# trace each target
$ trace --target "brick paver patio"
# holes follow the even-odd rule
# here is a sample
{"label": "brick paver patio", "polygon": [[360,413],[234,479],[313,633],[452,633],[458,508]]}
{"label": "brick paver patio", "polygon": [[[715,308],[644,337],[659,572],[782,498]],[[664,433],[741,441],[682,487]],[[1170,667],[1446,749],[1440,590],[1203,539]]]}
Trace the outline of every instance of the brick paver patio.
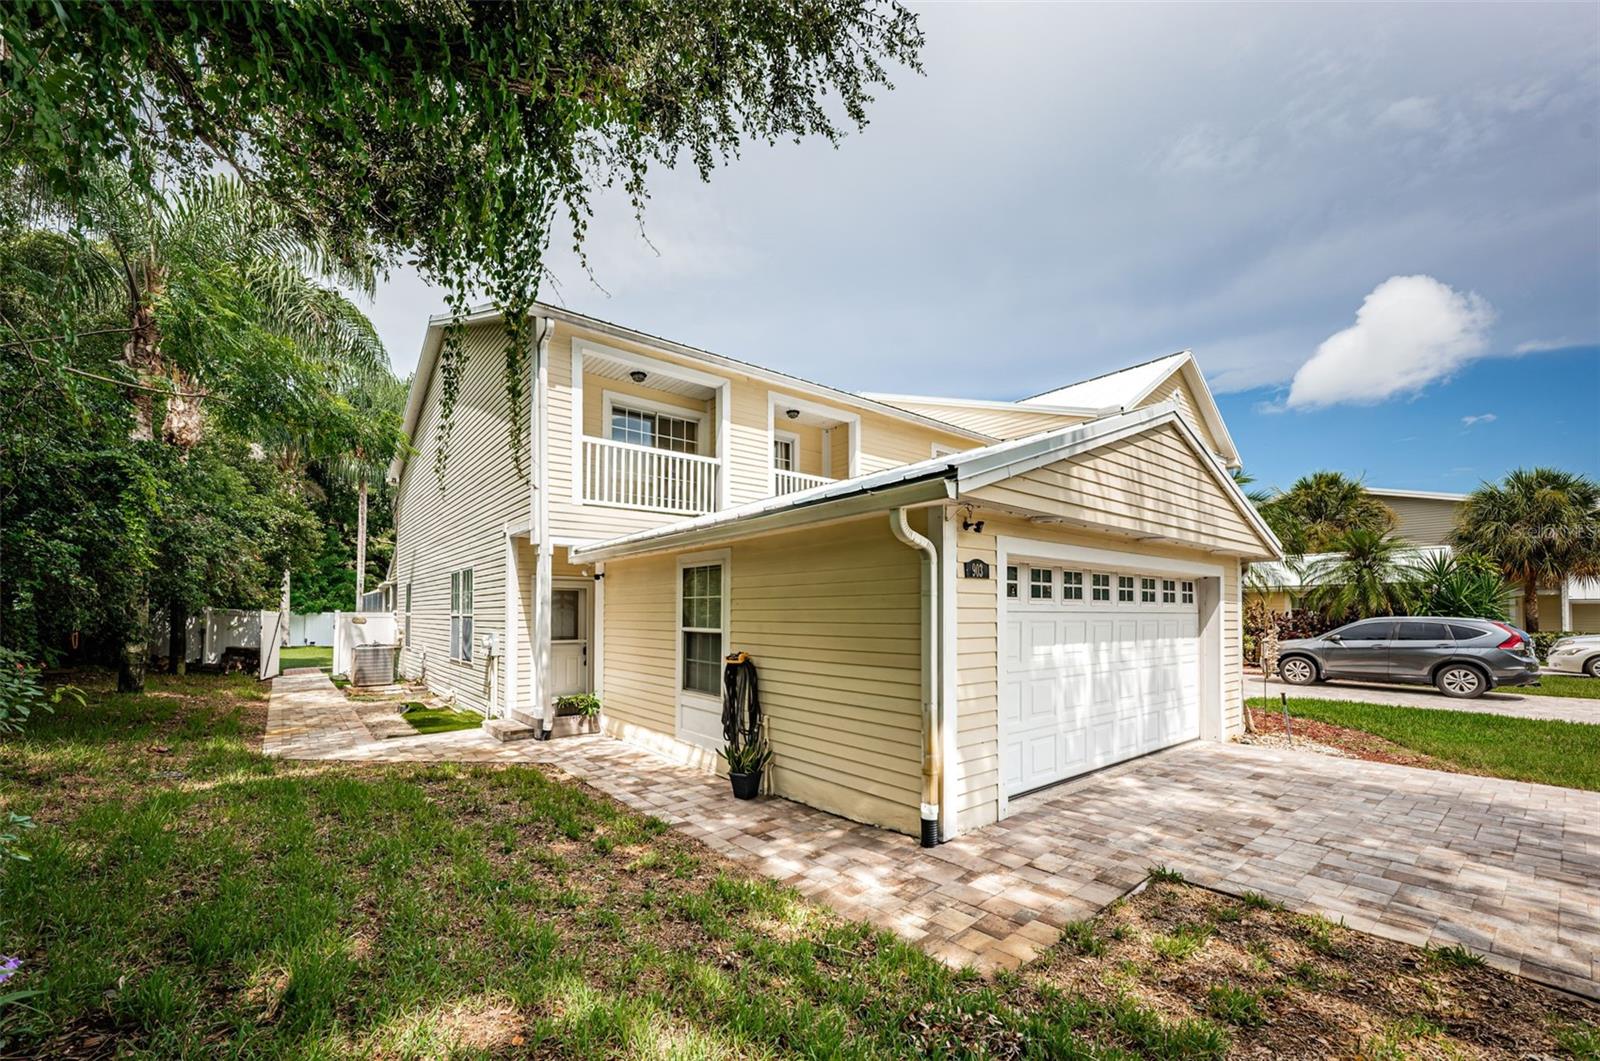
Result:
{"label": "brick paver patio", "polygon": [[323,674],[288,673],[274,684],[264,751],[289,758],[359,761],[454,761],[550,764],[641,811],[658,816],[724,854],[850,916],[890,929],[952,963],[990,969],[1020,965],[1054,942],[1063,923],[1088,917],[1141,882],[1154,864],[1180,870],[1189,881],[1235,893],[1259,891],[1297,910],[1342,918],[1353,928],[1416,944],[1463,944],[1503,969],[1600,998],[1600,794],[1257,747],[1197,742],[1014,801],[1007,820],[925,851],[911,838],[847,821],[785,800],[733,801],[725,782],[606,736],[501,744],[477,730],[375,742]]}

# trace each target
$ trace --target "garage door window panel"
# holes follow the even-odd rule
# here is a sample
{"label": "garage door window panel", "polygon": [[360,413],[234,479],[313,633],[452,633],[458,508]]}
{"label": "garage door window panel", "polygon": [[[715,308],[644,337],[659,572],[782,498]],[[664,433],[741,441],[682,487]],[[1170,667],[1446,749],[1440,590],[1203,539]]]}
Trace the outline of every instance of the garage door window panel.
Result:
{"label": "garage door window panel", "polygon": [[1053,579],[1054,571],[1048,568],[1029,568],[1029,599],[1036,602],[1052,600],[1054,595]]}

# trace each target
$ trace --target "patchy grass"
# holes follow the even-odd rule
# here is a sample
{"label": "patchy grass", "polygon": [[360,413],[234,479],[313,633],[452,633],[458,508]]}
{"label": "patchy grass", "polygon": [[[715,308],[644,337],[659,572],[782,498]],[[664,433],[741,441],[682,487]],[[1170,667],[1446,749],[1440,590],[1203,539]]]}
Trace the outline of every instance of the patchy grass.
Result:
{"label": "patchy grass", "polygon": [[332,647],[312,646],[289,646],[281,649],[280,656],[280,665],[285,670],[292,668],[317,667],[331,674],[333,655]]}
{"label": "patchy grass", "polygon": [[[1290,716],[1374,737],[1414,754],[1397,757],[1381,747],[1362,749],[1360,739],[1312,728],[1302,735],[1367,758],[1593,791],[1600,791],[1600,725],[1520,718],[1490,714],[1309,698],[1289,698]],[[1257,724],[1281,727],[1281,721],[1270,718],[1278,706],[1276,700],[1252,699]]]}
{"label": "patchy grass", "polygon": [[401,717],[421,735],[480,728],[484,721],[483,716],[474,712],[443,707],[431,708],[417,702],[405,704]]}
{"label": "patchy grass", "polygon": [[[0,809],[33,814],[41,824],[24,839],[31,858],[0,875],[4,950],[25,962],[7,988],[42,993],[0,1010],[0,1052],[8,1056],[594,1056],[735,1058],[773,1056],[1217,1057],[1227,1053],[1349,1053],[1415,1015],[1444,1029],[1441,1050],[1552,1054],[1594,1040],[1597,1008],[1489,970],[1429,960],[1419,951],[1329,926],[1345,953],[1315,951],[1296,918],[1168,880],[1116,905],[1029,966],[991,980],[946,968],[914,948],[745,873],[694,842],[581,786],[531,766],[295,764],[259,756],[263,688],[240,676],[152,677],[150,696],[118,697],[103,676],[74,676],[89,702],[40,719],[23,738],[0,742]],[[1150,940],[1206,925],[1205,944],[1180,963],[1158,960]]]}

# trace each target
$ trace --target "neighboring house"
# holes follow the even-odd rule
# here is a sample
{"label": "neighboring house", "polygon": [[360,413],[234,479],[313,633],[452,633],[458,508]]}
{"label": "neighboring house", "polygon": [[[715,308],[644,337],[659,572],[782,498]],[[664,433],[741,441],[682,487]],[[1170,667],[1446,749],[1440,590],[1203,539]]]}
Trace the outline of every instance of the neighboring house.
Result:
{"label": "neighboring house", "polygon": [[[1368,493],[1388,506],[1397,518],[1394,535],[1415,547],[1409,554],[1416,559],[1432,553],[1451,551],[1450,539],[1467,494],[1369,488]],[[1570,579],[1558,589],[1539,591],[1539,615],[1545,629],[1600,633],[1600,580]],[[1246,578],[1247,594],[1260,596],[1272,611],[1292,611],[1297,608],[1304,589],[1301,573],[1320,557],[1308,555],[1298,567],[1281,562],[1253,565]],[[1522,602],[1520,592],[1508,603],[1513,624],[1522,623]]]}
{"label": "neighboring house", "polygon": [[755,660],[773,754],[769,790],[841,815],[911,833],[946,837],[1005,817],[1011,797],[1111,763],[1194,738],[1223,739],[1241,726],[1241,563],[1278,556],[1278,544],[1225,470],[1238,460],[1204,381],[1187,353],[1100,378],[1089,398],[1006,403],[871,397],[848,393],[563,310],[537,307],[525,477],[517,472],[509,446],[499,317],[487,312],[471,317],[443,490],[435,472],[443,320],[430,323],[405,417],[417,453],[394,466],[396,542],[393,570],[405,673],[489,716],[549,727],[557,695],[593,690],[602,700],[605,732],[711,768],[721,747],[721,658],[739,649]]}

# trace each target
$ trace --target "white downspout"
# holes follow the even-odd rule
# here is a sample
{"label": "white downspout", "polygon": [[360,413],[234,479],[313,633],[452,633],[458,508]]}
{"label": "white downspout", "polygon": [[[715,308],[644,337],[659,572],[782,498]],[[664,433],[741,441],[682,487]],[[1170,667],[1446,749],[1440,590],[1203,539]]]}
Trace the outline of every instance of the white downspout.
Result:
{"label": "white downspout", "polygon": [[[533,671],[529,685],[532,697],[527,716],[538,721],[538,739],[549,739],[554,719],[554,703],[549,691],[551,579],[553,555],[549,526],[548,453],[549,438],[548,411],[548,371],[549,347],[554,325],[552,317],[540,318],[535,358],[534,412],[536,419],[531,425],[535,452],[533,472],[534,495],[531,522],[535,551],[534,591],[534,622],[531,634]],[[581,421],[574,420],[572,431],[581,433]],[[580,469],[573,467],[575,477]]]}
{"label": "white downspout", "polygon": [[920,839],[922,847],[932,847],[940,842],[940,816],[943,775],[943,742],[939,724],[940,653],[942,645],[939,601],[940,569],[937,549],[928,538],[910,527],[905,506],[890,510],[890,528],[899,541],[922,552],[926,560],[922,581],[922,690],[923,737],[920,809]]}

